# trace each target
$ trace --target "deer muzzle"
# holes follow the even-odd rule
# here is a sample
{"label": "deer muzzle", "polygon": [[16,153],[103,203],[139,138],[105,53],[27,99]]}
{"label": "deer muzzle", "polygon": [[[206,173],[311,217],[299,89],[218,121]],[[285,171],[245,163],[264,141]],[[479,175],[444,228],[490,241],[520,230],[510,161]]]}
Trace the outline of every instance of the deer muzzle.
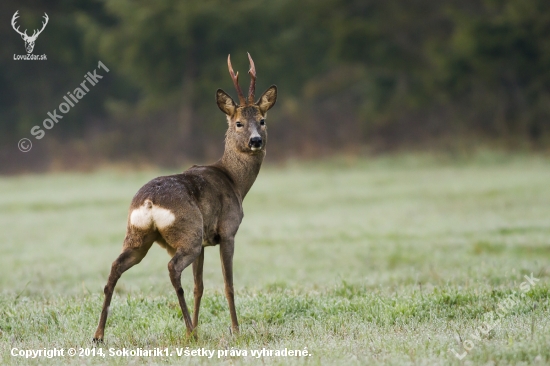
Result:
{"label": "deer muzzle", "polygon": [[253,151],[261,148],[263,142],[261,137],[257,136],[256,137],[252,137],[249,141],[249,146]]}

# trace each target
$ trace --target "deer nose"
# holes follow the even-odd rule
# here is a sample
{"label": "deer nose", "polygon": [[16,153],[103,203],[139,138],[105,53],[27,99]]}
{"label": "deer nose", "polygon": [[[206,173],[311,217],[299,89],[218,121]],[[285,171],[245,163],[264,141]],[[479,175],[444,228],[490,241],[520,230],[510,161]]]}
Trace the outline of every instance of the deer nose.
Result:
{"label": "deer nose", "polygon": [[258,136],[254,137],[252,137],[249,142],[249,147],[254,148],[260,148],[262,145],[262,138]]}

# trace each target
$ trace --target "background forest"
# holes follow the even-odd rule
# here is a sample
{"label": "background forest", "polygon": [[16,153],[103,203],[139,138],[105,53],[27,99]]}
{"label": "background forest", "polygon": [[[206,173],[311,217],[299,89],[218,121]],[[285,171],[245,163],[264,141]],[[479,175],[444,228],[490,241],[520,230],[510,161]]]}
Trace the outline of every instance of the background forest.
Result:
{"label": "background forest", "polygon": [[[513,150],[547,150],[550,146],[550,3],[546,0],[404,0],[386,1],[364,0],[240,0],[132,1],[128,0],[32,1],[3,0],[0,5],[0,173],[93,167],[103,163],[153,164],[168,167],[179,166],[190,159],[210,161],[221,154],[225,119],[214,103],[215,89],[221,88],[235,95],[225,62],[230,52],[235,70],[240,70],[243,88],[248,84],[246,51],[252,54],[258,70],[258,94],[272,84],[279,86],[279,101],[267,120],[270,127],[269,159],[322,156],[338,153],[357,154],[416,149],[460,151],[489,146]],[[96,68],[99,60],[111,70],[41,141],[30,136],[30,129],[44,120],[83,79],[84,74]],[[47,61],[14,61],[14,54],[25,54],[24,42],[9,24],[15,11],[19,9],[21,29],[39,29],[45,11],[50,23],[37,39],[34,54],[47,54]],[[32,152],[21,153],[16,142],[25,136],[33,140]]]}

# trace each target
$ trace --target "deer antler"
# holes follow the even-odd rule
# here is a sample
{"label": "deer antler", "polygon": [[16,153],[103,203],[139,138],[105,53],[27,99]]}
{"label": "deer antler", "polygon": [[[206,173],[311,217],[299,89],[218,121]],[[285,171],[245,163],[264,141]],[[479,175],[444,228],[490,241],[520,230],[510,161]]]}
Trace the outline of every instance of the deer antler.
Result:
{"label": "deer antler", "polygon": [[37,38],[39,34],[43,31],[47,24],[48,24],[49,18],[46,13],[43,17],[44,19],[45,17],[45,22],[42,22],[42,29],[39,31],[35,30],[30,38],[26,32],[27,30],[24,32],[19,31],[19,27],[18,25],[16,29],[16,19],[19,18],[18,11],[16,11],[12,18],[12,22],[11,23],[14,30],[22,36],[24,36],[26,40],[27,39],[33,40]]}
{"label": "deer antler", "polygon": [[256,82],[256,71],[254,63],[249,53],[247,53],[248,55],[249,60],[250,64],[250,68],[248,72],[251,77],[251,81],[249,89],[249,94],[248,99],[250,104],[254,104],[254,98]]}
{"label": "deer antler", "polygon": [[18,11],[18,9],[14,14],[12,18],[12,19],[11,23],[13,28],[16,32],[22,36],[24,36],[28,37],[27,33],[26,35],[26,30],[23,32],[19,31],[19,27],[18,25],[16,29],[16,19],[19,18]]}
{"label": "deer antler", "polygon": [[[42,26],[43,25],[41,30],[37,32],[36,30],[34,31],[32,36],[30,37],[33,38],[37,38],[39,34],[43,31],[47,24],[48,24],[49,18],[45,12],[45,15],[42,17],[45,18],[45,22],[42,22]],[[35,34],[36,32],[36,36]]]}
{"label": "deer antler", "polygon": [[240,103],[240,105],[245,105],[246,101],[238,82],[238,72],[235,74],[232,67],[230,59],[230,55],[228,55],[228,67],[230,75],[233,81],[235,87],[237,91]]}

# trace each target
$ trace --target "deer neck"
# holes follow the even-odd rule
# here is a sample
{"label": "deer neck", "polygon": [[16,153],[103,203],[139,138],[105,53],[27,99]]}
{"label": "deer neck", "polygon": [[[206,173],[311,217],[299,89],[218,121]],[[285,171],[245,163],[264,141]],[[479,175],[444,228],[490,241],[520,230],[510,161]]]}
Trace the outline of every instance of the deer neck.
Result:
{"label": "deer neck", "polygon": [[223,156],[216,164],[218,166],[225,170],[230,176],[235,184],[236,189],[243,200],[244,198],[254,183],[259,172],[265,155],[265,150],[257,154],[249,154],[240,152],[230,143],[226,142],[225,150]]}

